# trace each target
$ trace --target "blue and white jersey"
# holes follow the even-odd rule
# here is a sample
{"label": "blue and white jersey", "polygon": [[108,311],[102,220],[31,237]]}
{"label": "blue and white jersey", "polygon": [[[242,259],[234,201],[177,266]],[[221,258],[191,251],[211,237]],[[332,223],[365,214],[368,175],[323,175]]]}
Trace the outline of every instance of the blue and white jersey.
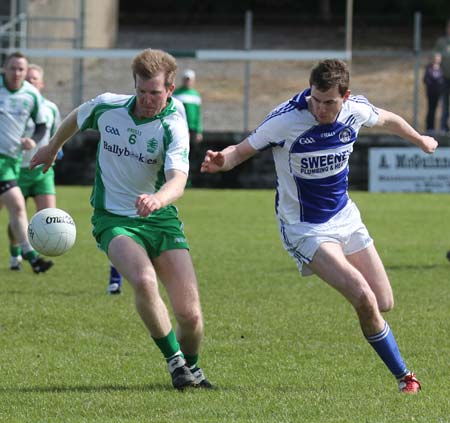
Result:
{"label": "blue and white jersey", "polygon": [[308,109],[307,99],[310,95],[310,89],[307,89],[275,108],[248,138],[251,146],[260,151],[272,148],[277,178],[276,213],[278,218],[287,225],[301,222],[324,223],[345,207],[348,200],[348,161],[361,126],[372,127],[378,122],[378,110],[362,96],[351,96],[345,102],[334,123],[321,125]]}

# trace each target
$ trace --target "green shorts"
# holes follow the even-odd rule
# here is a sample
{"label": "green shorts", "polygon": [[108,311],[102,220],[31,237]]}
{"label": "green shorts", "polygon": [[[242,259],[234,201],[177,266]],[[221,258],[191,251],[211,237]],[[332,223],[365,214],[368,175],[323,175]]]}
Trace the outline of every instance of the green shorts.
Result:
{"label": "green shorts", "polygon": [[183,225],[177,215],[177,209],[171,205],[152,213],[148,218],[121,216],[98,210],[95,210],[91,220],[93,227],[93,234],[97,242],[100,249],[107,253],[109,244],[113,238],[120,235],[124,235],[130,237],[145,249],[150,258],[158,257],[164,251],[176,249],[190,249],[183,230]]}
{"label": "green shorts", "polygon": [[32,170],[22,167],[20,171],[20,175],[18,180],[18,184],[21,189],[23,194],[25,198],[38,196],[39,195],[55,195],[56,193],[54,179],[54,171],[52,167],[46,173],[42,173],[42,167],[39,167]]}
{"label": "green shorts", "polygon": [[4,155],[0,155],[0,181],[10,181],[14,180],[17,181],[19,177],[22,158],[14,158]]}

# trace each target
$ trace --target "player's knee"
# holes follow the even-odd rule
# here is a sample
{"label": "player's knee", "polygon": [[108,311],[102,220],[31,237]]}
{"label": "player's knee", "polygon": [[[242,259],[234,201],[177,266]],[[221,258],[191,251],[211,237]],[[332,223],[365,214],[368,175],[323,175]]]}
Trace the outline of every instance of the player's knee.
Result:
{"label": "player's knee", "polygon": [[394,300],[391,295],[391,297],[387,298],[384,298],[378,301],[379,309],[380,312],[387,312],[391,311],[394,307]]}
{"label": "player's knee", "polygon": [[146,296],[155,296],[154,290],[158,290],[156,277],[147,273],[138,271],[137,270],[132,272],[128,279],[133,289],[137,295]]}
{"label": "player's knee", "polygon": [[203,321],[202,314],[200,310],[196,308],[191,308],[175,313],[177,321],[179,325],[184,327],[188,327],[194,330],[201,330],[203,326]]}
{"label": "player's knee", "polygon": [[358,314],[359,315],[365,318],[369,318],[377,313],[378,309],[378,305],[377,300],[373,291],[368,288],[364,289],[361,289],[358,294],[354,306]]}
{"label": "player's knee", "polygon": [[25,204],[19,201],[12,201],[8,208],[10,214],[12,218],[20,219],[25,217],[26,219],[26,211]]}

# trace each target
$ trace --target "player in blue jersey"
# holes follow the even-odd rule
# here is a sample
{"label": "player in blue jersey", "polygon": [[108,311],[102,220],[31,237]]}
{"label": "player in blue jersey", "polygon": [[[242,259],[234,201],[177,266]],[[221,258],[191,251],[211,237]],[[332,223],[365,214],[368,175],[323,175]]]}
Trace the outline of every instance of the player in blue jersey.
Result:
{"label": "player in blue jersey", "polygon": [[[48,145],[40,149],[31,160],[30,168],[44,163],[44,172],[49,169],[62,145],[79,130],[94,129],[99,132],[100,138],[96,160],[97,169],[91,198],[93,233],[99,246],[108,256],[114,266],[129,282],[134,292],[136,308],[150,335],[165,358],[175,388],[197,387],[212,388],[198,364],[199,349],[203,335],[203,322],[197,281],[182,223],[178,217],[178,210],[172,203],[183,195],[189,168],[189,134],[182,103],[172,98],[177,67],[175,59],[167,53],[160,50],[147,49],[137,55],[132,63],[136,95],[105,93],[79,106],[65,118]],[[173,328],[167,307],[160,294],[158,278],[166,289],[177,325],[176,332]]]}
{"label": "player in blue jersey", "polygon": [[399,351],[393,333],[381,313],[392,309],[394,302],[390,282],[372,239],[362,221],[357,207],[348,196],[348,161],[361,126],[379,126],[411,142],[427,153],[433,153],[437,147],[436,139],[418,134],[402,117],[391,112],[374,107],[363,96],[352,96],[349,89],[349,72],[345,63],[338,60],[324,60],[313,68],[310,75],[310,87],[274,109],[253,133],[239,144],[230,146],[219,152],[208,150],[201,167],[201,172],[212,173],[230,170],[263,149],[272,148],[277,177],[276,213],[284,247],[295,260],[302,275],[315,274],[341,293],[355,309],[364,335],[397,380],[400,391],[406,393],[417,393],[421,387],[415,375],[407,368]]}

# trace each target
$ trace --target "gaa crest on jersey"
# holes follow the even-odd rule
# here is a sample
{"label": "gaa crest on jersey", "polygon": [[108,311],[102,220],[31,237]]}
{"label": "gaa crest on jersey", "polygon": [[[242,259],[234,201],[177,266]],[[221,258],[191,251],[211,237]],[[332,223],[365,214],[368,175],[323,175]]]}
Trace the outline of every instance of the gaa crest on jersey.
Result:
{"label": "gaa crest on jersey", "polygon": [[151,154],[155,153],[155,150],[156,152],[158,146],[158,142],[156,138],[151,138],[151,139],[147,141],[147,152]]}
{"label": "gaa crest on jersey", "polygon": [[316,140],[312,137],[300,137],[295,141],[298,142],[300,144],[304,145],[308,144],[312,144],[316,142]]}
{"label": "gaa crest on jersey", "polygon": [[339,134],[339,140],[343,143],[350,143],[348,142],[352,141],[352,130],[349,128],[345,128],[341,130]]}
{"label": "gaa crest on jersey", "polygon": [[116,136],[120,136],[120,133],[118,129],[117,128],[110,125],[106,125],[105,128],[105,132]]}

